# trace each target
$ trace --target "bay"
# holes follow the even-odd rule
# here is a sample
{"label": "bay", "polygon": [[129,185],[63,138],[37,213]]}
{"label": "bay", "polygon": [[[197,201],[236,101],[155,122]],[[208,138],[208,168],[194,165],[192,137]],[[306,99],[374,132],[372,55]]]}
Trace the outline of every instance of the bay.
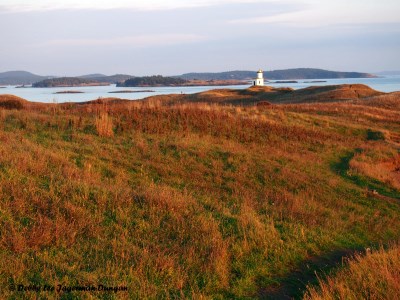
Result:
{"label": "bay", "polygon": [[[250,83],[247,85],[223,86],[206,86],[184,87],[139,87],[135,88],[117,87],[114,85],[106,86],[84,87],[68,87],[46,88],[34,88],[30,87],[18,88],[14,86],[9,86],[0,89],[0,94],[11,94],[33,102],[55,103],[72,102],[80,102],[94,100],[101,98],[115,97],[124,99],[135,100],[142,99],[151,96],[170,94],[189,94],[201,92],[209,90],[225,88],[232,89],[244,89],[249,87]],[[311,86],[318,86],[348,84],[365,84],[376,90],[384,92],[389,92],[400,91],[400,76],[389,76],[391,77],[367,78],[328,79],[297,80],[297,83],[282,83],[266,82],[265,85],[276,87],[290,87],[296,89],[305,88]],[[56,94],[65,91],[78,91],[83,93],[63,94]],[[136,91],[133,93],[111,93],[109,92],[123,91],[127,90]],[[325,81],[323,82],[311,82],[313,81]],[[149,92],[150,89],[154,92]]]}

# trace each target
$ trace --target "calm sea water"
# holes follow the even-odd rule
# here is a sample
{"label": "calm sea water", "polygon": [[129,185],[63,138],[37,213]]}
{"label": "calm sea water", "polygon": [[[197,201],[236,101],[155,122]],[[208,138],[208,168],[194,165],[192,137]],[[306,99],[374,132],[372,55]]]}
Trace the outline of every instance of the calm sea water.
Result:
{"label": "calm sea water", "polygon": [[[115,97],[133,100],[142,99],[149,96],[169,94],[190,94],[215,89],[225,88],[238,89],[244,89],[250,86],[251,85],[227,86],[222,86],[176,87],[133,88],[128,88],[116,87],[115,85],[94,87],[45,88],[17,88],[14,86],[8,86],[4,88],[0,88],[0,94],[12,94],[34,102],[56,103],[69,102],[79,102],[93,100],[100,98]],[[358,83],[367,85],[374,89],[384,92],[400,91],[400,76],[390,76],[392,77],[352,79],[329,79],[324,82],[307,82],[308,80],[298,80],[298,83],[266,83],[266,85],[277,87],[289,87],[297,89],[313,86],[318,86],[344,84],[354,84]],[[115,91],[129,90],[140,91],[145,91],[150,89],[155,92],[121,93],[109,93]],[[79,91],[84,93],[74,94],[55,94],[59,91]]]}

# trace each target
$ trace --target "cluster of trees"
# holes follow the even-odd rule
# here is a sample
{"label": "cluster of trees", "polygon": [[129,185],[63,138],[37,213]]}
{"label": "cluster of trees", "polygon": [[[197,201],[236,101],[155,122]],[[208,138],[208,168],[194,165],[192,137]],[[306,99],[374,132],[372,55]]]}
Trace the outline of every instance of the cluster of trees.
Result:
{"label": "cluster of trees", "polygon": [[131,75],[119,74],[108,76],[100,74],[94,74],[92,75],[87,75],[78,77],[80,78],[89,79],[100,82],[106,82],[112,84],[116,84],[124,81],[133,77],[135,77]]}
{"label": "cluster of trees", "polygon": [[181,78],[168,77],[164,77],[160,75],[156,75],[156,76],[137,77],[129,79],[124,82],[117,84],[117,86],[122,87],[127,87],[148,86],[173,86],[182,85],[188,82],[188,81]]}
{"label": "cluster of trees", "polygon": [[34,87],[60,87],[75,86],[94,85],[99,85],[100,83],[96,81],[88,79],[79,78],[73,77],[62,77],[60,78],[56,78],[48,79],[37,82],[32,85]]}

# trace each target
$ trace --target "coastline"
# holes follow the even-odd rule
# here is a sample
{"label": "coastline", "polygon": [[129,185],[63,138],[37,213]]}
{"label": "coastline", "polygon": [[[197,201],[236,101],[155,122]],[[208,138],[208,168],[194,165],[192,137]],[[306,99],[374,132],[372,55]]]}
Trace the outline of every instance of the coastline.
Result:
{"label": "coastline", "polygon": [[[115,86],[115,83],[107,86],[88,86],[75,88],[85,93],[73,94],[53,94],[64,90],[74,90],[74,88],[36,88],[29,87],[21,88],[15,88],[15,86],[10,86],[0,89],[0,94],[12,94],[30,101],[37,102],[44,102],[51,103],[55,100],[58,102],[81,102],[88,101],[99,98],[109,97],[111,91],[124,90],[128,88],[120,88]],[[368,78],[360,79],[356,78],[350,79],[341,79],[319,80],[325,82],[303,82],[302,80],[297,83],[289,84],[275,84],[265,83],[273,87],[289,87],[295,90],[312,86],[340,85],[341,84],[364,84],[376,90],[384,92],[389,92],[400,91],[400,77],[394,75],[393,77],[377,78]],[[131,90],[151,90],[155,92],[125,93],[124,98],[131,100],[139,100],[152,95],[182,94],[190,94],[223,88],[235,90],[248,88],[252,85],[248,83],[244,85],[218,86],[193,86],[171,87],[138,87]]]}

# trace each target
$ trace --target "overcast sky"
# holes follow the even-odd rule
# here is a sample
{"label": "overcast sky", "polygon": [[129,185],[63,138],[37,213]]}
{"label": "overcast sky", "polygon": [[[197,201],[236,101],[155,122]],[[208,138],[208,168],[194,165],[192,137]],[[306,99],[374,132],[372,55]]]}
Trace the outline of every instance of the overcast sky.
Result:
{"label": "overcast sky", "polygon": [[311,67],[342,71],[376,72],[386,70],[400,70],[400,0],[247,0],[148,0],[144,1],[126,0],[0,0],[0,72],[12,70],[25,70],[42,75],[72,76],[91,73],[145,75],[174,75],[190,72],[214,72],[234,70],[256,70],[260,68],[270,70],[303,67]]}

